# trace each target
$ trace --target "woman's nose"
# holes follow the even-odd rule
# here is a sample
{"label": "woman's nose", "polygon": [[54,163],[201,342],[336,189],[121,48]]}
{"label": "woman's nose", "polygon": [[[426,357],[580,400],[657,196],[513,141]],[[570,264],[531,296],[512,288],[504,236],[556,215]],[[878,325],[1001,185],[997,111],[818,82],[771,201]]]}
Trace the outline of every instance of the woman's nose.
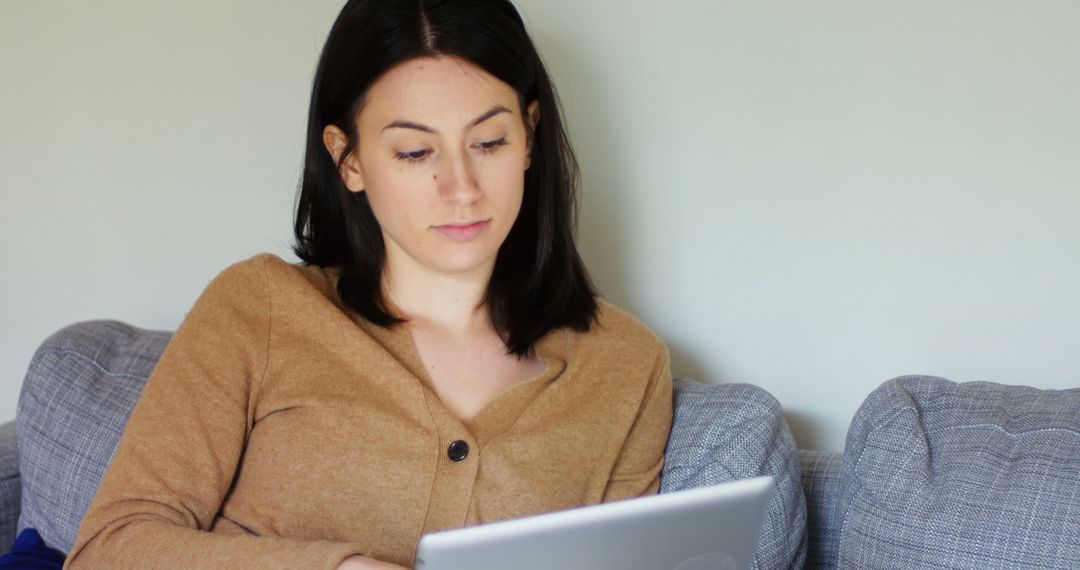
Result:
{"label": "woman's nose", "polygon": [[466,152],[460,152],[447,156],[438,175],[438,187],[441,199],[445,202],[457,205],[469,205],[477,201],[482,194],[475,176],[475,166]]}

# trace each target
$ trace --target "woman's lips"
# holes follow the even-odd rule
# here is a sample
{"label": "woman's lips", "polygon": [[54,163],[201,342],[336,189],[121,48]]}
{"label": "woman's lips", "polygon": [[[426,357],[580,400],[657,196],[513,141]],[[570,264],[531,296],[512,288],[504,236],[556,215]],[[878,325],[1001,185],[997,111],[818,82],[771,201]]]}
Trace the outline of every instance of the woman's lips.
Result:
{"label": "woman's lips", "polygon": [[468,241],[477,237],[489,224],[491,220],[486,220],[464,225],[447,225],[435,226],[434,229],[449,238],[456,241]]}

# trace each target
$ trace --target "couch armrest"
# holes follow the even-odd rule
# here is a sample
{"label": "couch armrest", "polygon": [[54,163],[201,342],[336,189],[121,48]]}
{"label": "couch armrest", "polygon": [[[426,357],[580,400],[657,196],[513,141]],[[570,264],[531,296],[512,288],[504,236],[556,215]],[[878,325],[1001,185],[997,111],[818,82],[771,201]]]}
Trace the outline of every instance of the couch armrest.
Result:
{"label": "couch armrest", "polygon": [[15,421],[0,425],[0,553],[7,553],[13,547],[21,505],[21,487],[19,471],[17,439]]}
{"label": "couch armrest", "polygon": [[839,525],[836,508],[839,501],[842,454],[809,450],[799,450],[801,469],[801,480],[807,506],[807,524],[808,546],[805,569],[836,568],[839,534]]}

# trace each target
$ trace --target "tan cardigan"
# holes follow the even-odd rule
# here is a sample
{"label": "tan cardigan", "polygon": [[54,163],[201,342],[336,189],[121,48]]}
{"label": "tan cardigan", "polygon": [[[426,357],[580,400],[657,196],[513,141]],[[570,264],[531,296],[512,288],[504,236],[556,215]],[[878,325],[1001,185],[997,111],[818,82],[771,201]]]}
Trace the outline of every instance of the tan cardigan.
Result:
{"label": "tan cardigan", "polygon": [[65,568],[122,569],[333,569],[348,555],[360,554],[411,567],[420,536],[428,532],[656,493],[672,416],[672,387],[667,348],[643,324],[608,303],[601,302],[599,325],[584,335],[564,328],[550,333],[537,344],[537,355],[548,362],[544,374],[508,389],[467,423],[455,418],[435,394],[406,328],[380,329],[343,308],[335,292],[337,271],[291,264],[271,254],[261,254],[228,267],[209,284],[167,346],[135,408],[112,463],[84,520]]}

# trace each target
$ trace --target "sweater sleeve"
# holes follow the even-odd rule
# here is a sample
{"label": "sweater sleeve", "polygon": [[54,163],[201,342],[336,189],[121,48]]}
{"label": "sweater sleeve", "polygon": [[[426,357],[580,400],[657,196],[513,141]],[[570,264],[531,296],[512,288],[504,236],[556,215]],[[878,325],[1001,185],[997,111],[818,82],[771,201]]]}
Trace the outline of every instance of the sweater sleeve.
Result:
{"label": "sweater sleeve", "polygon": [[277,537],[233,536],[208,532],[233,482],[253,419],[253,410],[260,383],[267,370],[272,303],[265,254],[230,266],[211,281],[173,336],[151,374],[129,420],[112,461],[80,527],[75,545],[65,563],[64,569],[190,569],[194,568],[333,569],[349,555],[361,553],[354,545],[322,541],[303,541]]}
{"label": "sweater sleeve", "polygon": [[667,348],[663,345],[662,354],[658,357],[637,416],[620,453],[601,501],[606,502],[655,494],[659,491],[660,477],[664,463],[664,454],[672,425],[673,403],[673,383],[670,367],[670,357]]}

